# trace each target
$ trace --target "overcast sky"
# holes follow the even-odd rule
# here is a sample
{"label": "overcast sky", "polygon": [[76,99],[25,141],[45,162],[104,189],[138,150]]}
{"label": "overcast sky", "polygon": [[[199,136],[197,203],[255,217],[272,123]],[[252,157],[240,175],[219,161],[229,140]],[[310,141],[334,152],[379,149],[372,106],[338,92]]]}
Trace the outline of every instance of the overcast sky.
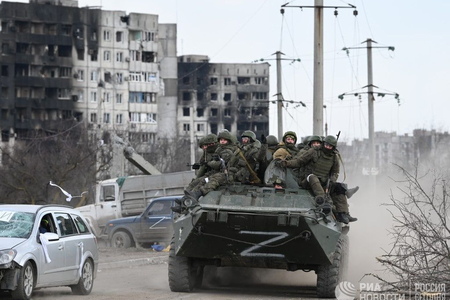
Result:
{"label": "overcast sky", "polygon": [[[352,1],[324,0],[325,5],[346,7],[349,2],[357,7],[358,17],[353,16],[353,9],[338,9],[338,17],[334,17],[334,9],[326,9],[324,13],[325,26],[324,33],[325,62],[324,103],[327,107],[324,115],[329,127],[329,135],[342,131],[341,137],[348,141],[354,138],[368,138],[368,115],[367,94],[360,97],[346,96],[343,101],[338,99],[339,94],[360,90],[367,85],[367,58],[365,50],[351,50],[348,55],[341,48],[363,46],[362,42],[369,38],[378,42],[378,46],[395,46],[394,52],[382,48],[373,51],[374,83],[381,91],[399,93],[400,106],[393,96],[378,97],[375,103],[375,131],[395,131],[400,134],[411,133],[416,128],[434,129],[447,132],[449,125],[447,119],[450,112],[448,86],[450,67],[450,61],[447,56],[450,52],[450,28],[448,24],[450,1],[442,0],[419,1],[413,0],[356,0]],[[283,18],[279,8],[287,1],[273,0],[128,0],[79,0],[79,7],[102,5],[102,9],[155,14],[159,15],[159,23],[178,23],[178,54],[203,54],[211,57],[211,62],[248,63],[260,58],[274,59],[273,53],[281,49],[286,58],[300,58],[302,62],[283,61],[283,94],[285,98],[305,102],[306,108],[290,104],[284,112],[284,130],[295,130],[299,136],[311,135],[312,129],[313,65],[313,9],[286,8]],[[269,61],[271,65],[271,99],[275,99],[276,89],[276,61]],[[276,106],[272,104],[270,134],[277,134]],[[315,0],[294,0],[289,5],[313,5]]]}

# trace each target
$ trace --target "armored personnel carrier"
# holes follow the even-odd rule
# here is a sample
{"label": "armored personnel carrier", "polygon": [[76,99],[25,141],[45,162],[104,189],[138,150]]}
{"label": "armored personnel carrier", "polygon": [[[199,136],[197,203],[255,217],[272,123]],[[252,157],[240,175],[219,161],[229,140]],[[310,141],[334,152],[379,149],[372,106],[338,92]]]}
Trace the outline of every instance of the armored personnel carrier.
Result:
{"label": "armored personnel carrier", "polygon": [[171,244],[169,258],[169,283],[171,291],[180,292],[190,292],[202,285],[203,272],[205,265],[213,265],[219,267],[242,267],[313,271],[317,273],[317,293],[319,297],[334,298],[336,285],[344,279],[348,249],[347,227],[336,221],[329,207],[314,198],[310,192],[292,184],[288,181],[287,188],[278,189],[273,187],[233,184],[225,186],[202,197],[197,201],[185,196],[187,209],[174,220],[174,236]]}

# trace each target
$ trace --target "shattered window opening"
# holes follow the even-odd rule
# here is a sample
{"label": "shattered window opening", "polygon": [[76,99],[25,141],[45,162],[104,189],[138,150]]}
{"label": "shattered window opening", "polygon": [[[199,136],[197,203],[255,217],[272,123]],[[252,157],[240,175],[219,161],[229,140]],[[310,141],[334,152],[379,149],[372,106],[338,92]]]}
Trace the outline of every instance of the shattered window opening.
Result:
{"label": "shattered window opening", "polygon": [[19,238],[28,238],[32,231],[35,218],[35,214],[31,213],[19,212],[0,210],[0,237]]}

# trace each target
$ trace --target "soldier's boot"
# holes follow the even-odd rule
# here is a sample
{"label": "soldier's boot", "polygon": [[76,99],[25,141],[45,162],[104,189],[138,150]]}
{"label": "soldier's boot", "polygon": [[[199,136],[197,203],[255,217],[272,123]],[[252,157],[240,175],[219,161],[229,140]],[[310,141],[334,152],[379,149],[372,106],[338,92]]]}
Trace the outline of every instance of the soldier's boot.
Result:
{"label": "soldier's boot", "polygon": [[354,194],[359,190],[359,186],[354,187],[356,188],[348,189],[345,194],[348,197],[346,198],[351,198],[353,195]]}
{"label": "soldier's boot", "polygon": [[337,212],[335,213],[336,219],[339,222],[343,222],[341,223],[348,224],[349,222],[349,218],[348,220],[347,213],[345,212]]}
{"label": "soldier's boot", "polygon": [[357,218],[353,217],[348,213],[346,213],[347,217],[349,221],[350,222],[354,222],[358,220]]}
{"label": "soldier's boot", "polygon": [[201,191],[201,187],[199,190],[193,191],[188,191],[190,197],[191,197],[196,200],[197,200],[202,196],[205,194]]}

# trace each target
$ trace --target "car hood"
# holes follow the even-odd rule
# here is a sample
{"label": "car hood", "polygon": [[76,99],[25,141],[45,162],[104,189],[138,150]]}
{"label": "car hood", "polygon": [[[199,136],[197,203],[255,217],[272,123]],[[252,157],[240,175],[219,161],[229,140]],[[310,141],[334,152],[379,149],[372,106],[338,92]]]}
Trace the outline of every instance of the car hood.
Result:
{"label": "car hood", "polygon": [[130,217],[125,217],[117,219],[110,220],[108,223],[119,224],[123,224],[134,223],[137,218],[140,218],[140,216],[132,216]]}
{"label": "car hood", "polygon": [[0,237],[0,250],[12,249],[13,248],[26,240],[27,239],[21,238],[16,238]]}

